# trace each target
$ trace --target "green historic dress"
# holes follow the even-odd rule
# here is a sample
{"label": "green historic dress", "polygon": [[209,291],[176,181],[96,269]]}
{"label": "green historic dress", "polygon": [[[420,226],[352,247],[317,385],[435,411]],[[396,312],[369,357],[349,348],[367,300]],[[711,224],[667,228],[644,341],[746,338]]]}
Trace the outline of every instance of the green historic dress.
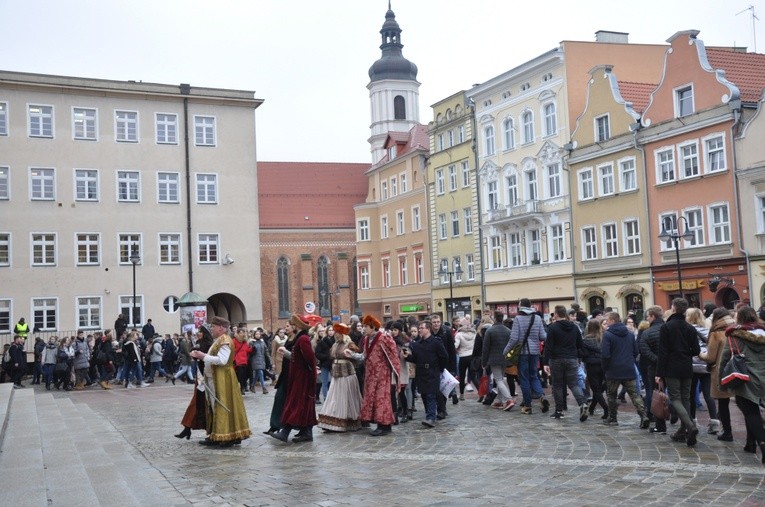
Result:
{"label": "green historic dress", "polygon": [[245,408],[233,364],[234,354],[232,339],[227,334],[217,338],[207,353],[216,357],[222,346],[228,346],[230,351],[228,359],[225,365],[206,364],[206,374],[209,367],[212,371],[212,390],[219,401],[215,401],[211,396],[206,395],[207,430],[210,440],[217,442],[224,442],[248,438],[251,434]]}

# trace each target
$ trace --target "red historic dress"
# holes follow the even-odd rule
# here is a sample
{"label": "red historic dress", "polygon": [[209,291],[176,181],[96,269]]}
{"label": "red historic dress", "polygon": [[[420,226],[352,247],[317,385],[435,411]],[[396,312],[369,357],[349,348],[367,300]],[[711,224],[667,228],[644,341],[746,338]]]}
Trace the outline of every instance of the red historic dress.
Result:
{"label": "red historic dress", "polygon": [[317,424],[315,409],[316,385],[316,358],[310,342],[310,338],[306,331],[299,331],[292,349],[289,367],[287,392],[286,399],[281,418],[281,424],[293,427],[302,427],[313,426]]}
{"label": "red historic dress", "polygon": [[400,364],[398,352],[394,339],[388,334],[379,331],[372,337],[366,336],[362,341],[362,348],[365,358],[365,371],[363,401],[360,418],[364,422],[372,422],[382,425],[392,425],[395,421],[391,400],[391,387],[394,383],[392,373],[398,378],[400,370]]}

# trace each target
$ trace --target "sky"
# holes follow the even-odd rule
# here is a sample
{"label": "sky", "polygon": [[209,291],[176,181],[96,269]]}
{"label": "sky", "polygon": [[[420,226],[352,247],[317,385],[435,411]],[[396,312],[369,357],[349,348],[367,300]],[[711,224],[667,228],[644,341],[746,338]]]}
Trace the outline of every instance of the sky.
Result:
{"label": "sky", "polygon": [[[257,109],[257,143],[258,161],[371,162],[368,143],[370,118],[368,69],[380,56],[381,28],[388,6],[385,0],[69,0],[0,0],[0,14],[4,35],[0,50],[0,70],[72,76],[250,90],[266,102]],[[661,43],[680,30],[697,29],[706,45],[748,46],[749,51],[765,52],[765,24],[757,20],[753,32],[750,4],[758,17],[765,19],[765,0],[555,0],[524,2],[513,0],[392,0],[391,5],[402,31],[403,55],[418,66],[420,87],[420,122],[426,124],[432,119],[431,104],[502,73],[557,46],[561,40],[593,41],[596,30],[628,32],[630,43]]]}

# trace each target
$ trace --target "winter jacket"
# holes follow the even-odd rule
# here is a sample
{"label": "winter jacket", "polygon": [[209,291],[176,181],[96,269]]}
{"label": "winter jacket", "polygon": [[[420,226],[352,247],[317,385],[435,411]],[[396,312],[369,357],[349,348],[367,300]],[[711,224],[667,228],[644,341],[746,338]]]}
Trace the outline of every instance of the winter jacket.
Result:
{"label": "winter jacket", "polygon": [[[694,325],[699,338],[700,353],[707,353],[707,346],[709,329],[703,326]],[[696,375],[708,375],[709,373],[706,362],[698,356],[694,356],[692,359],[693,363],[693,373]]]}
{"label": "winter jacket", "polygon": [[458,374],[456,365],[457,357],[454,340],[454,336],[452,332],[451,327],[447,327],[444,322],[436,334],[436,332],[432,333],[434,337],[441,339],[448,356],[448,362],[447,369],[454,375]]}
{"label": "winter jacket", "polygon": [[484,334],[482,345],[482,355],[481,360],[482,366],[497,366],[506,367],[505,349],[510,339],[511,334],[511,330],[506,326],[500,322],[495,324],[488,328]]}
{"label": "winter jacket", "polygon": [[565,320],[558,320],[554,322],[548,327],[544,350],[544,356],[548,361],[551,359],[576,359],[581,355],[582,343],[582,337],[580,329],[577,324],[567,319]]}
{"label": "winter jacket", "polygon": [[46,347],[43,352],[43,364],[56,364],[56,353],[58,348],[57,344],[53,343],[55,344],[50,344],[46,345]]}
{"label": "winter jacket", "polygon": [[250,342],[251,350],[251,368],[254,370],[266,370],[266,355],[267,345],[263,339],[258,340],[253,340]]}
{"label": "winter jacket", "polygon": [[[726,330],[726,335],[737,342],[733,344],[734,352],[737,347],[746,359],[750,380],[739,387],[728,391],[737,396],[741,396],[760,406],[765,406],[765,327],[759,324],[753,325],[737,325]],[[721,365],[725,366],[731,357],[731,349],[726,340],[721,359]]]}
{"label": "winter jacket", "polygon": [[646,372],[649,377],[655,377],[658,360],[658,347],[660,330],[665,322],[663,318],[657,317],[650,325],[650,327],[643,332],[639,344],[639,348],[641,359],[646,366]]}
{"label": "winter jacket", "polygon": [[181,336],[179,343],[178,349],[179,361],[181,366],[186,366],[191,364],[191,358],[190,354],[191,350],[191,345],[189,339]]}
{"label": "winter jacket", "polygon": [[[513,322],[510,339],[506,347],[507,352],[518,343],[523,341],[530,324],[532,325],[529,335],[526,348],[525,346],[520,355],[536,355],[540,354],[540,343],[546,339],[546,333],[543,320],[538,314],[537,316],[532,308],[521,307]],[[531,324],[532,314],[535,314],[533,324]]]}
{"label": "winter jacket", "polygon": [[587,365],[596,365],[601,368],[601,343],[596,340],[594,336],[585,336],[582,340],[582,361]]}
{"label": "winter jacket", "polygon": [[76,370],[89,368],[90,364],[90,350],[88,344],[83,340],[76,339],[74,343],[74,359],[73,366]]}
{"label": "winter jacket", "polygon": [[315,353],[319,368],[331,369],[333,360],[330,354],[331,348],[334,343],[334,339],[330,337],[326,336],[317,341]]}
{"label": "winter jacket", "polygon": [[433,336],[426,339],[422,339],[416,342],[411,342],[410,347],[411,353],[405,360],[416,364],[416,372],[415,381],[419,392],[423,394],[435,394],[439,392],[441,372],[448,367],[448,359],[446,350],[441,341]]}
{"label": "winter jacket", "polygon": [[476,334],[475,330],[469,327],[461,327],[455,335],[455,345],[456,351],[460,358],[472,356],[475,342]]}
{"label": "winter jacket", "polygon": [[638,355],[638,347],[633,333],[622,323],[615,323],[610,326],[604,334],[601,346],[601,360],[603,369],[607,380],[627,380],[636,378],[635,364],[635,360]]}
{"label": "winter jacket", "polygon": [[248,341],[240,342],[237,338],[233,339],[234,351],[234,364],[236,367],[241,366],[246,366],[248,363],[248,359],[250,351],[250,347]]}
{"label": "winter jacket", "polygon": [[151,347],[150,362],[161,362],[163,358],[162,341],[163,341],[161,337],[155,337],[151,343]]}
{"label": "winter jacket", "polygon": [[727,343],[727,338],[725,332],[728,327],[735,325],[735,321],[730,316],[724,316],[713,323],[708,337],[707,346],[707,350],[700,353],[699,357],[707,362],[711,370],[710,391],[712,398],[719,399],[723,398],[727,399],[731,397],[731,393],[720,388],[720,372],[723,366],[721,363],[722,354],[724,347]]}
{"label": "winter jacket", "polygon": [[683,315],[673,313],[660,329],[657,371],[656,375],[660,377],[681,378],[692,378],[693,374],[692,363],[692,358],[700,353],[699,339],[696,329],[686,321]]}

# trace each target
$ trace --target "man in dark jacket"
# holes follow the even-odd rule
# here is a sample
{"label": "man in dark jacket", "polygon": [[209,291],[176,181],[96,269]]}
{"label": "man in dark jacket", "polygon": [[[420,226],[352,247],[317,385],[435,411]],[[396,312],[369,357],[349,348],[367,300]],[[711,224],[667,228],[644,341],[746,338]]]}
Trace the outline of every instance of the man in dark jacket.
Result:
{"label": "man in dark jacket", "polygon": [[557,419],[564,417],[563,409],[566,403],[566,385],[570,389],[580,408],[579,418],[582,423],[588,418],[588,409],[585,397],[578,383],[578,360],[583,345],[581,332],[575,321],[569,320],[566,308],[559,305],[555,307],[554,316],[555,321],[548,327],[544,350],[544,354],[547,364],[543,367],[547,373],[552,375],[553,384],[552,388],[555,405],[555,411],[551,417]]}
{"label": "man in dark jacket", "polygon": [[26,354],[24,350],[24,338],[19,335],[15,335],[14,340],[9,349],[8,352],[10,359],[10,365],[11,377],[15,388],[23,388],[22,380],[26,370]]}
{"label": "man in dark jacket", "polygon": [[[457,376],[456,365],[456,350],[454,342],[454,338],[450,328],[442,325],[442,321],[439,314],[433,314],[430,319],[431,321],[432,335],[441,341],[447,353],[448,361],[447,368],[452,375]],[[443,419],[448,415],[446,409],[446,397],[439,391],[436,396],[437,400],[438,419]],[[456,404],[458,400],[455,390],[452,401]]]}
{"label": "man in dark jacket", "polygon": [[603,423],[607,425],[618,425],[617,416],[617,394],[620,386],[624,386],[635,408],[641,419],[640,424],[640,429],[648,429],[650,422],[647,417],[643,398],[637,390],[637,378],[635,368],[635,359],[638,354],[637,344],[634,336],[621,321],[620,315],[613,311],[606,314],[607,329],[603,337],[601,348],[601,360],[606,379],[609,416]]}
{"label": "man in dark jacket", "polygon": [[504,372],[506,365],[504,350],[510,338],[511,330],[503,324],[503,316],[502,312],[494,312],[494,324],[486,330],[483,337],[481,363],[483,368],[490,368],[496,385],[498,394],[492,407],[508,411],[516,404],[510,393]]}
{"label": "man in dark jacket", "polygon": [[698,432],[698,428],[689,415],[691,398],[691,383],[693,375],[692,358],[700,353],[699,339],[695,328],[685,320],[685,313],[688,308],[688,302],[683,298],[675,298],[672,303],[672,313],[660,330],[656,379],[657,383],[662,382],[666,385],[671,403],[682,423],[681,427],[672,437],[673,441],[684,442],[690,447],[696,444]]}
{"label": "man in dark jacket", "polygon": [[441,341],[433,337],[431,331],[431,322],[426,320],[418,323],[418,330],[420,338],[417,342],[410,342],[410,349],[404,349],[406,361],[414,363],[416,367],[415,381],[419,392],[422,397],[425,408],[426,417],[422,424],[430,429],[436,425],[437,411],[436,394],[439,393],[441,372],[448,366],[448,355]]}
{"label": "man in dark jacket", "polygon": [[[641,361],[645,362],[646,368],[646,410],[650,415],[650,410],[653,390],[656,386],[655,378],[658,360],[658,349],[660,329],[664,323],[663,314],[663,309],[658,306],[651,306],[646,311],[646,319],[650,326],[649,328],[643,331],[639,345]],[[666,433],[666,420],[653,418],[655,421],[655,426],[650,431],[653,433]]]}

